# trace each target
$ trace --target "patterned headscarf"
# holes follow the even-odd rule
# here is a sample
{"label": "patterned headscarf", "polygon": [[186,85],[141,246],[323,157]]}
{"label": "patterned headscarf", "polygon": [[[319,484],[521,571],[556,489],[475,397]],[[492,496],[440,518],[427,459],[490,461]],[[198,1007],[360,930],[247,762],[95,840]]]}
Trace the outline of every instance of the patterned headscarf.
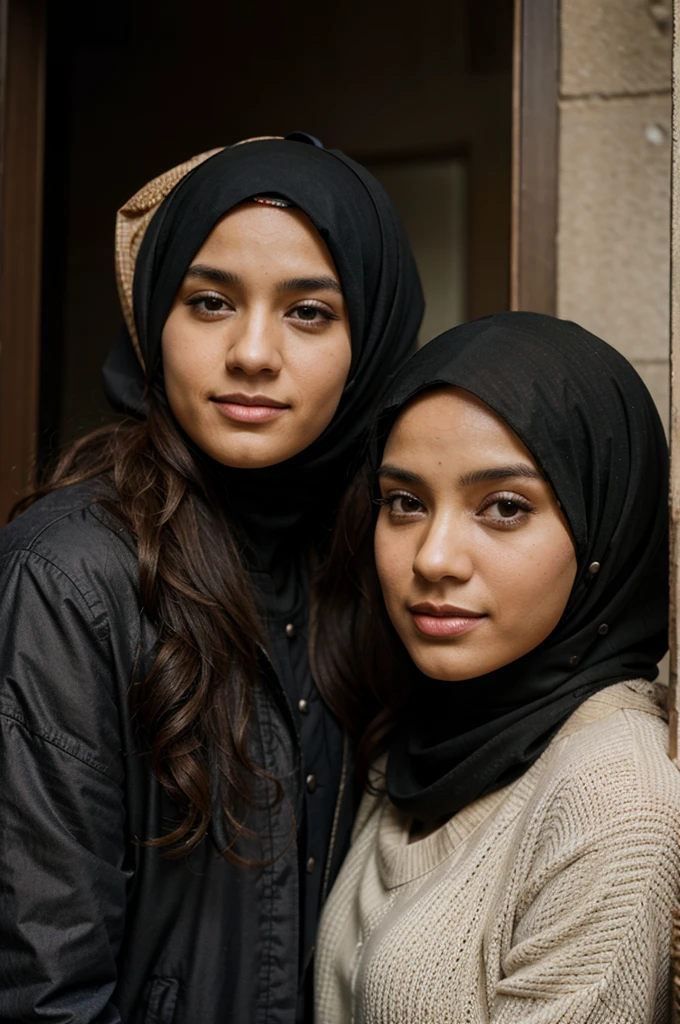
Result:
{"label": "patterned headscarf", "polygon": [[288,484],[349,458],[369,424],[376,402],[414,344],[423,313],[423,298],[415,263],[397,210],[378,182],[361,166],[337,150],[326,150],[312,137],[296,133],[286,139],[266,138],[201,154],[155,179],[133,197],[119,212],[116,233],[116,270],[125,325],[104,367],[104,387],[114,407],[142,418],[146,411],[146,391],[160,360],[162,331],[177,292],[192,260],[218,221],[234,206],[252,197],[278,195],[304,212],[321,235],[335,263],[347,306],[352,348],[351,371],[335,416],[321,436],[304,451],[267,474],[270,479],[278,469]]}

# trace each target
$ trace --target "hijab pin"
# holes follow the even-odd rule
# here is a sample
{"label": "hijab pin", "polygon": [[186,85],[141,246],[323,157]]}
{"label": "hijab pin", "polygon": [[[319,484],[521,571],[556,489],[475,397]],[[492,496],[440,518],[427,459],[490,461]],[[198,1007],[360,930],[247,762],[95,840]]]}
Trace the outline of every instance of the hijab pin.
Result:
{"label": "hijab pin", "polygon": [[293,203],[285,199],[266,196],[252,196],[253,201],[262,205],[283,208],[288,208],[293,206]]}
{"label": "hijab pin", "polygon": [[601,563],[595,561],[590,564],[588,571],[591,575],[596,575],[599,571],[601,567]]}

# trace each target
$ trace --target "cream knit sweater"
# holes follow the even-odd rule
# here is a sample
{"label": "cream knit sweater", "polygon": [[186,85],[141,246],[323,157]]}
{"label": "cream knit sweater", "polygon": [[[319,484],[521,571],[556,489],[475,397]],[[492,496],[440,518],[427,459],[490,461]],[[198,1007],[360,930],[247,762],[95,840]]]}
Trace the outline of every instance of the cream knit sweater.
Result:
{"label": "cream knit sweater", "polygon": [[642,1024],[669,1021],[671,910],[680,896],[680,773],[667,758],[663,687],[637,680],[614,685],[589,699],[574,713],[541,757],[517,782],[470,805],[434,833],[409,845],[409,821],[384,798],[365,795],[355,828],[353,844],[323,913],[317,950],[316,983],[316,1024],[511,1024]]}

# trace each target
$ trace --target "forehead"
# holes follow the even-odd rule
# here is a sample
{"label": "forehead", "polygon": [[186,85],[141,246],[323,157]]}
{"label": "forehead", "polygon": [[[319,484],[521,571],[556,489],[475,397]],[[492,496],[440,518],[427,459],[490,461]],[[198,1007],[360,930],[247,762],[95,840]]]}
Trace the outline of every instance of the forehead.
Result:
{"label": "forehead", "polygon": [[389,435],[384,454],[384,461],[407,460],[446,461],[448,465],[459,469],[480,468],[504,462],[511,456],[515,462],[521,460],[535,467],[535,462],[527,448],[505,421],[479,399],[464,390],[453,387],[442,387],[421,394],[411,401],[399,416]]}
{"label": "forehead", "polygon": [[218,221],[194,258],[214,258],[242,257],[252,254],[259,258],[268,257],[311,262],[335,273],[333,262],[327,247],[318,231],[304,212],[298,209],[282,209],[246,201],[233,208]]}

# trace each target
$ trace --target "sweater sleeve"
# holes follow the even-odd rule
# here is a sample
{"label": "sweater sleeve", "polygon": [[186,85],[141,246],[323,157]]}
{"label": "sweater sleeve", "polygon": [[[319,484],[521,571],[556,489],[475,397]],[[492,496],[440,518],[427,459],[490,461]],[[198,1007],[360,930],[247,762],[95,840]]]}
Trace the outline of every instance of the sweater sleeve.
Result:
{"label": "sweater sleeve", "polygon": [[112,680],[112,667],[105,640],[105,624],[92,594],[84,594],[66,575],[49,562],[30,552],[14,552],[0,564],[0,890],[0,1022],[58,1021],[67,1024],[118,1024],[120,1017],[111,1000],[116,981],[116,958],[123,932],[127,874],[124,868],[123,772]]}
{"label": "sweater sleeve", "polygon": [[[680,892],[680,775],[670,762],[644,765],[630,758],[618,777],[612,777],[611,764],[600,774],[596,768],[574,779],[552,798],[552,809],[543,822],[540,843],[520,892],[501,964],[503,975],[496,986],[490,1014],[491,1024],[650,1024],[667,1020],[670,964],[671,914]],[[645,772],[656,771],[654,779],[645,779]]]}

